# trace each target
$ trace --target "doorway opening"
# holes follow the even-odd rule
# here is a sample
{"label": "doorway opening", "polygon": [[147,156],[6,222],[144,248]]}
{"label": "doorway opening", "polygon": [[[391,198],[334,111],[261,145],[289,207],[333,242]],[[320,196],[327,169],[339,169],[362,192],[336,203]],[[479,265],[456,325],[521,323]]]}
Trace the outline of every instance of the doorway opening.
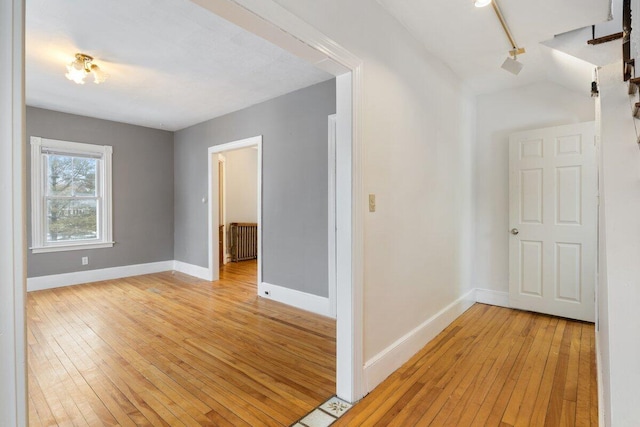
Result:
{"label": "doorway opening", "polygon": [[[209,280],[214,281],[220,279],[220,268],[231,259],[253,259],[254,249],[257,260],[257,283],[260,284],[262,279],[262,223],[261,219],[262,193],[262,135],[257,136],[209,147],[208,152],[208,242]],[[229,215],[229,191],[237,192],[238,190],[233,182],[234,189],[230,189],[227,173],[229,165],[226,153],[233,155],[242,151],[249,155],[244,157],[255,157],[255,169],[249,171],[250,165],[246,165],[247,176],[255,173],[255,190],[249,192],[255,195],[254,205],[245,197],[240,203],[234,203],[233,215]],[[230,232],[236,233],[236,239],[244,237],[237,234],[246,232],[247,236],[242,244],[246,250],[237,252],[234,257],[233,251],[237,249],[238,241],[231,238]],[[233,226],[235,231],[230,230],[232,223],[237,225]],[[255,232],[252,228],[249,224],[255,224]]]}
{"label": "doorway opening", "polygon": [[[214,0],[202,6],[214,13],[328,70],[338,77],[336,181],[336,230],[337,334],[337,394],[346,400],[355,401],[364,395],[362,345],[363,224],[362,211],[363,199],[359,124],[360,120],[362,77],[361,60],[271,0],[247,6],[238,3]],[[24,173],[23,157],[25,136],[24,123],[24,94],[18,91],[5,103],[6,117],[13,117],[14,126],[8,131],[13,155],[8,157],[13,172],[12,215],[5,223],[16,230],[13,240],[8,239],[2,243],[16,263],[6,270],[8,281],[13,283],[12,292],[19,296],[10,298],[9,312],[14,313],[9,329],[13,329],[13,334],[6,334],[7,354],[16,355],[10,361],[16,373],[14,380],[1,388],[7,392],[8,400],[17,403],[11,416],[17,419],[26,419],[26,373],[24,369],[26,356],[21,344],[25,342],[25,315],[23,300],[26,284],[26,273],[21,256],[14,254],[26,251],[26,228],[24,206],[20,201],[20,193],[24,197],[21,177]],[[13,46],[13,55],[3,66],[3,72],[10,76],[16,88],[24,81],[24,5],[19,1],[14,1],[11,15],[7,21],[11,22],[11,39],[6,44]]]}

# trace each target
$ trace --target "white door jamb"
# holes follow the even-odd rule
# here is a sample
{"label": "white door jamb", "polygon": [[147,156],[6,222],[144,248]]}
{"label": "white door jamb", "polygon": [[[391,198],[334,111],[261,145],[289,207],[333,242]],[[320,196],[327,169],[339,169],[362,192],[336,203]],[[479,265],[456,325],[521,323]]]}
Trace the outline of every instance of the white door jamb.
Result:
{"label": "white door jamb", "polygon": [[336,295],[337,291],[336,286],[337,281],[336,278],[336,114],[328,115],[328,278],[329,316],[335,319],[337,312]]}

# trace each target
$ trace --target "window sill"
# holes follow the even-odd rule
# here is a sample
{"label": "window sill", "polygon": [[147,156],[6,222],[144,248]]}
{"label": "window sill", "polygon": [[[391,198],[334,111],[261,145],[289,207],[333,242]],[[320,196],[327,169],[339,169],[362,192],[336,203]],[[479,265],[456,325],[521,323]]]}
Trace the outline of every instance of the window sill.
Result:
{"label": "window sill", "polygon": [[81,243],[50,246],[34,247],[30,248],[33,254],[41,253],[58,252],[93,249],[114,247],[113,246],[115,242],[101,242],[97,243]]}

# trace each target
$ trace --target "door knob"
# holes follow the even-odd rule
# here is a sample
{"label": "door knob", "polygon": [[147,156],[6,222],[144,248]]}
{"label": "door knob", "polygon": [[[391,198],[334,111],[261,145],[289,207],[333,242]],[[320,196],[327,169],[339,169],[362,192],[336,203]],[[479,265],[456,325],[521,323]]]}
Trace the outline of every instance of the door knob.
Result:
{"label": "door knob", "polygon": [[519,230],[516,228],[514,228],[510,230],[511,234],[515,235],[519,234]]}

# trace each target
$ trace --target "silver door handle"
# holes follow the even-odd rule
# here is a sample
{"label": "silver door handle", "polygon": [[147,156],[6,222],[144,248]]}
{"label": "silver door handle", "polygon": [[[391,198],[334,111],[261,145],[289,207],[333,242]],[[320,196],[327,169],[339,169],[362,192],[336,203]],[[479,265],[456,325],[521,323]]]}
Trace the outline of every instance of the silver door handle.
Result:
{"label": "silver door handle", "polygon": [[512,228],[514,229],[511,229],[510,233],[514,235],[515,235],[519,234],[519,230],[516,228]]}

